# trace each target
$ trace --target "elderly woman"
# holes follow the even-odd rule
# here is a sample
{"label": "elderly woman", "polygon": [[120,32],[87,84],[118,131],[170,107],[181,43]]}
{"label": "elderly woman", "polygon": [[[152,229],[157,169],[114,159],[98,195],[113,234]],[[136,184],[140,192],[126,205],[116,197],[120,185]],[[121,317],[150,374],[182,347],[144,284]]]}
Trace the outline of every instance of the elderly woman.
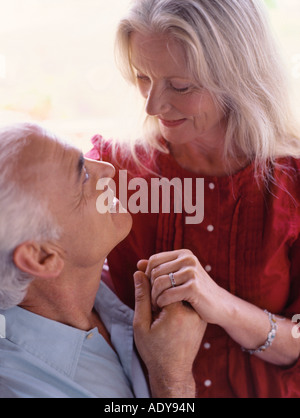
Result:
{"label": "elderly woman", "polygon": [[118,56],[126,77],[138,87],[146,102],[147,130],[143,139],[129,152],[97,136],[93,138],[94,148],[88,156],[113,162],[121,169],[128,169],[131,176],[144,177],[148,184],[154,177],[170,179],[204,178],[204,221],[195,225],[185,222],[185,212],[134,213],[132,233],[108,257],[113,284],[119,297],[130,306],[134,304],[133,277],[136,266],[148,276],[152,285],[152,303],[157,309],[179,300],[188,301],[209,325],[194,365],[194,372],[199,397],[300,397],[300,342],[296,323],[292,321],[294,315],[300,313],[300,144],[290,111],[284,75],[261,0],[137,0],[120,24],[117,35]]}

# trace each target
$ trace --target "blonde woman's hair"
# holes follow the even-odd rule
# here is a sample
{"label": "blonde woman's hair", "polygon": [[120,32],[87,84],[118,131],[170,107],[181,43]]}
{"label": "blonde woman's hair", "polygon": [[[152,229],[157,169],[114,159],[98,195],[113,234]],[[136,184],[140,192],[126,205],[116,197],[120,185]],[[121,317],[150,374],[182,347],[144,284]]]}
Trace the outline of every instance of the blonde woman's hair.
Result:
{"label": "blonde woman's hair", "polygon": [[[274,162],[277,157],[286,156],[300,157],[300,143],[295,122],[292,116],[287,79],[268,20],[263,0],[135,0],[126,17],[122,19],[117,30],[116,45],[116,53],[117,61],[125,77],[136,85],[136,79],[131,60],[130,38],[132,33],[155,34],[169,35],[182,44],[185,50],[187,67],[194,81],[208,90],[227,115],[228,124],[224,150],[224,158],[227,162],[242,155],[254,162],[257,176],[265,176],[269,161]],[[154,117],[147,116],[146,121],[153,128],[145,134],[146,143],[160,149],[158,124]]]}

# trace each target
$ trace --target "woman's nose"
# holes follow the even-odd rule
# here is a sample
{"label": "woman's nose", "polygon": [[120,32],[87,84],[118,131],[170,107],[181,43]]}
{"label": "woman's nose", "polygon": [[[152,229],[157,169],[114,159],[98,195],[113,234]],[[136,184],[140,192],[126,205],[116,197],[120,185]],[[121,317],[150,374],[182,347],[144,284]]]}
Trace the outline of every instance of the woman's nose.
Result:
{"label": "woman's nose", "polygon": [[146,103],[146,109],[147,114],[151,116],[155,116],[160,115],[166,113],[170,109],[170,105],[168,102],[165,92],[159,90],[152,87],[151,90],[149,90]]}
{"label": "woman's nose", "polygon": [[111,164],[106,162],[93,160],[86,158],[86,161],[90,164],[94,165],[95,168],[99,174],[99,177],[104,178],[114,178],[116,172],[115,167]]}

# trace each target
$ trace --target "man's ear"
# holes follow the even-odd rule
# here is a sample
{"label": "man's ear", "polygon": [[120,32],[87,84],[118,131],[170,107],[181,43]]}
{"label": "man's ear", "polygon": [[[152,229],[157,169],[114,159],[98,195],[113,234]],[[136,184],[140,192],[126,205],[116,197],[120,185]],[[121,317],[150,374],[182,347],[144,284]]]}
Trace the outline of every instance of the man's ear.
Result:
{"label": "man's ear", "polygon": [[34,277],[45,278],[55,278],[59,276],[62,271],[64,266],[64,262],[58,251],[49,244],[44,244],[42,245],[34,241],[29,241],[18,246],[15,250],[13,256],[13,260],[16,266],[22,271],[29,274]]}

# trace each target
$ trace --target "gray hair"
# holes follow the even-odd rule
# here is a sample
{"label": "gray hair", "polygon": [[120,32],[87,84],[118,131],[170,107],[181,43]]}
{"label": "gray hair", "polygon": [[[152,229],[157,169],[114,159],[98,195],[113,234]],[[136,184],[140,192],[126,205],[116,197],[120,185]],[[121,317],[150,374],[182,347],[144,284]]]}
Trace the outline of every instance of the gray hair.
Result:
{"label": "gray hair", "polygon": [[0,129],[0,222],[0,309],[8,309],[21,303],[25,296],[29,285],[33,278],[29,275],[19,270],[13,262],[13,255],[17,246],[29,240],[43,241],[44,240],[57,240],[60,232],[46,206],[46,202],[41,202],[37,196],[35,196],[34,191],[29,191],[22,187],[22,178],[12,174],[17,172],[17,164],[21,152],[23,148],[28,142],[28,138],[32,135],[37,135],[43,137],[53,137],[41,127],[35,124],[23,123],[5,127]]}
{"label": "gray hair", "polygon": [[[116,47],[116,55],[117,61],[125,77],[135,84],[137,80],[131,62],[130,35],[135,32],[144,34],[166,34],[174,38],[184,46],[187,67],[194,81],[208,90],[227,116],[228,124],[224,147],[224,161],[228,162],[234,157],[237,161],[242,153],[255,163],[257,177],[266,175],[268,161],[273,161],[280,156],[300,157],[300,145],[298,128],[291,110],[285,71],[274,38],[270,29],[264,4],[259,0],[135,0],[126,16],[122,19],[117,30]],[[157,120],[149,115],[146,119],[147,127],[151,126],[150,134],[145,133],[146,142],[159,149],[159,134]]]}

